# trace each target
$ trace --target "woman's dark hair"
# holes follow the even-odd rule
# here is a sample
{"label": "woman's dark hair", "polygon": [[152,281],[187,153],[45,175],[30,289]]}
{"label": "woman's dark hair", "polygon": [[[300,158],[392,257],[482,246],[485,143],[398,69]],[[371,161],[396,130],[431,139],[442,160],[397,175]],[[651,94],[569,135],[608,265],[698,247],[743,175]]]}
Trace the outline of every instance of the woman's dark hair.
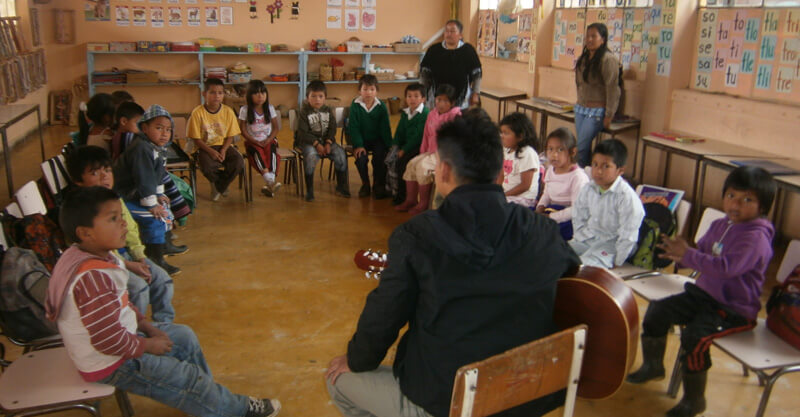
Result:
{"label": "woman's dark hair", "polygon": [[586,30],[587,36],[590,29],[595,29],[603,39],[603,44],[595,51],[594,55],[590,58],[590,51],[584,46],[583,51],[576,63],[575,70],[578,71],[583,65],[583,74],[582,74],[584,81],[588,82],[590,72],[594,74],[598,78],[602,79],[602,71],[601,66],[605,53],[609,51],[607,46],[608,42],[608,29],[606,25],[602,23],[596,22],[589,25]]}
{"label": "woman's dark hair", "polygon": [[505,116],[498,125],[501,127],[506,126],[520,139],[515,154],[515,158],[519,158],[523,148],[528,145],[537,152],[536,145],[538,141],[533,124],[529,118],[524,114],[519,112],[515,112]]}
{"label": "woman's dark hair", "polygon": [[730,188],[740,191],[750,191],[756,194],[759,204],[759,208],[762,215],[767,215],[771,208],[776,194],[777,186],[772,175],[765,170],[759,167],[747,166],[742,166],[735,169],[729,174],[724,183],[723,190],[723,196]]}
{"label": "woman's dark hair", "polygon": [[255,105],[252,96],[258,93],[266,93],[266,100],[262,106],[262,113],[265,118],[265,122],[269,124],[271,117],[269,109],[270,104],[269,101],[269,94],[266,85],[260,80],[251,80],[248,84],[246,95],[247,109],[247,123],[251,124],[255,123]]}
{"label": "woman's dark hair", "polygon": [[571,154],[571,150],[577,147],[577,141],[575,137],[571,131],[565,127],[561,127],[552,131],[549,133],[545,142],[545,149],[547,146],[547,142],[550,138],[554,138],[560,141],[562,146],[570,153],[570,162],[575,163],[577,154]]}
{"label": "woman's dark hair", "polygon": [[114,120],[114,115],[116,107],[113,102],[112,95],[105,93],[98,93],[90,98],[86,105],[86,112],[79,112],[78,119],[79,130],[78,139],[78,145],[86,144],[91,127],[86,118],[95,125],[99,125],[112,124]]}

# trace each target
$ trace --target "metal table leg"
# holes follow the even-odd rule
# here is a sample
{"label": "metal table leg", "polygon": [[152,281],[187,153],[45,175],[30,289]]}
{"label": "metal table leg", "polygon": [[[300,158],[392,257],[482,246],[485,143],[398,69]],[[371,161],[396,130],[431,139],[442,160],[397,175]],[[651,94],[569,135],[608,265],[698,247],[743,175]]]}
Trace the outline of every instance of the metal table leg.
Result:
{"label": "metal table leg", "polygon": [[4,126],[1,133],[2,137],[2,143],[6,174],[7,178],[7,182],[9,197],[13,200],[13,195],[14,189],[13,184],[11,162],[11,150],[8,145],[7,130]]}

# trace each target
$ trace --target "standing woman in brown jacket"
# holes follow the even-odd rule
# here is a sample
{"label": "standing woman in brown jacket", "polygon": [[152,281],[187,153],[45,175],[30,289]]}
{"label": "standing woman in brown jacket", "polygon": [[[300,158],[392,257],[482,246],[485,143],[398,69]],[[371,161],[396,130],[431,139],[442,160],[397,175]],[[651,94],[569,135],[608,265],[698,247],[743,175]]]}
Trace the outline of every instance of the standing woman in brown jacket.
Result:
{"label": "standing woman in brown jacket", "polygon": [[575,72],[577,91],[577,102],[574,107],[576,132],[578,141],[578,156],[577,160],[580,166],[584,167],[590,164],[591,147],[592,139],[604,128],[608,128],[619,104],[620,97],[619,78],[619,59],[607,48],[608,36],[608,30],[605,24],[599,23],[593,23],[587,27],[583,52],[576,63]]}

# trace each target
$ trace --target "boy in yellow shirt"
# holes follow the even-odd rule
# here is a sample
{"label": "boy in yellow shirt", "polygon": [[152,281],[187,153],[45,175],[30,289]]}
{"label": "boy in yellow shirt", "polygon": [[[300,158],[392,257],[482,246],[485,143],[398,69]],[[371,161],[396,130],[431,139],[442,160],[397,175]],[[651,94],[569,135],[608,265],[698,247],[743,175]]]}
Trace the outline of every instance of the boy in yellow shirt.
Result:
{"label": "boy in yellow shirt", "polygon": [[243,171],[244,166],[243,157],[232,145],[233,137],[241,133],[236,116],[231,108],[223,104],[224,94],[224,83],[218,79],[206,79],[204,92],[205,104],[197,106],[192,112],[188,124],[187,136],[194,141],[195,146],[199,149],[198,156],[199,166],[203,175],[211,182],[211,200],[216,201],[222,196],[227,196],[230,183]]}

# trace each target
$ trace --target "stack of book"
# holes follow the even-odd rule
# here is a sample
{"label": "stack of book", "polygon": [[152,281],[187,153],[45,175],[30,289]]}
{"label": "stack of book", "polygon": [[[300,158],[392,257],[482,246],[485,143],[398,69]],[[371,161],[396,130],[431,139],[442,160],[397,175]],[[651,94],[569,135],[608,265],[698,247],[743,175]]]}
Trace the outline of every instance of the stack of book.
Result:
{"label": "stack of book", "polygon": [[566,110],[568,111],[573,109],[573,104],[565,101],[547,97],[532,97],[531,100],[538,103],[557,108],[562,110]]}
{"label": "stack of book", "polygon": [[215,78],[223,80],[227,80],[227,71],[225,67],[206,67],[204,70],[205,78]]}

